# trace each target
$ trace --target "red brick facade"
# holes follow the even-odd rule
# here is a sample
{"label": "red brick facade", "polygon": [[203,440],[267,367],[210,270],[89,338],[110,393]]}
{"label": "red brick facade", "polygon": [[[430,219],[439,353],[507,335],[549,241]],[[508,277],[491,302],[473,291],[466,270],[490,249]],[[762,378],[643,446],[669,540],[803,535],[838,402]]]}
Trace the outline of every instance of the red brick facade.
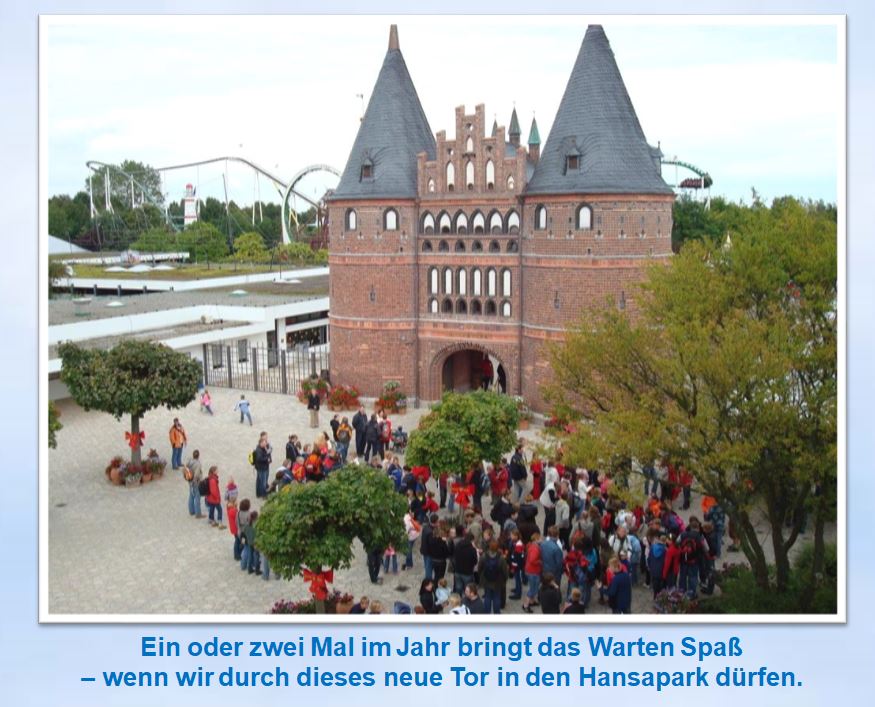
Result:
{"label": "red brick facade", "polygon": [[[477,105],[472,115],[457,107],[454,138],[441,131],[436,134],[435,160],[423,152],[417,155],[417,196],[413,199],[333,199],[329,206],[331,376],[333,382],[356,385],[367,395],[376,395],[386,380],[399,380],[407,395],[426,401],[438,399],[443,389],[444,363],[453,352],[470,349],[494,356],[505,369],[507,393],[524,396],[535,409],[544,409],[540,388],[550,375],[544,344],[562,338],[562,332],[595,307],[614,306],[635,311],[633,287],[648,263],[671,256],[672,194],[591,193],[526,195],[525,188],[540,146],[526,148],[506,142],[504,127],[488,137],[484,105]],[[461,360],[454,376],[465,376],[466,361]]]}

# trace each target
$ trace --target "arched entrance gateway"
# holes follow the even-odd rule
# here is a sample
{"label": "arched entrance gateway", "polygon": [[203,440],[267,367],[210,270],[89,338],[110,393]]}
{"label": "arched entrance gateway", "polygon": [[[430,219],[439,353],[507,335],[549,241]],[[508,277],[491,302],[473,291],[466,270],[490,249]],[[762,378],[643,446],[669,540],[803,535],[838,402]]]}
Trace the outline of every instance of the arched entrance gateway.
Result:
{"label": "arched entrance gateway", "polygon": [[504,366],[496,355],[484,350],[475,348],[459,348],[449,352],[444,358],[440,370],[441,392],[449,391],[466,392],[480,388],[493,390],[502,393],[507,393],[507,373]]}

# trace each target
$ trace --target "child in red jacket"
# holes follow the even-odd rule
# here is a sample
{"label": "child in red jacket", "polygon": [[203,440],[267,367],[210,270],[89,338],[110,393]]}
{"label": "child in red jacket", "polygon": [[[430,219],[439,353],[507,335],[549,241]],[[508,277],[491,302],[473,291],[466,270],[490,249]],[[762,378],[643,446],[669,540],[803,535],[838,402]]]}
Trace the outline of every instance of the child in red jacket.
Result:
{"label": "child in red jacket", "polygon": [[229,499],[226,505],[226,509],[228,520],[228,526],[231,534],[234,539],[233,552],[234,559],[238,561],[240,558],[238,553],[239,547],[237,516],[237,497]]}

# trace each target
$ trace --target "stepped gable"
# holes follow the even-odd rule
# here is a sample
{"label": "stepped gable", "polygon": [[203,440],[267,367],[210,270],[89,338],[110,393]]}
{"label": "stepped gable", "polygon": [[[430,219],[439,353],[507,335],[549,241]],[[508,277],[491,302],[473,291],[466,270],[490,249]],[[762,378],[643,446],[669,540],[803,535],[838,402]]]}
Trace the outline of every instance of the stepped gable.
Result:
{"label": "stepped gable", "polygon": [[603,28],[599,25],[589,25],[555,119],[526,193],[531,194],[596,193],[630,193],[673,194],[672,190],[661,177],[658,151],[647,143]]}
{"label": "stepped gable", "polygon": [[375,85],[346,166],[332,199],[359,199],[412,198],[417,196],[417,153],[425,151],[431,161],[435,158],[435,141],[400,49],[396,25],[391,25],[389,47]]}

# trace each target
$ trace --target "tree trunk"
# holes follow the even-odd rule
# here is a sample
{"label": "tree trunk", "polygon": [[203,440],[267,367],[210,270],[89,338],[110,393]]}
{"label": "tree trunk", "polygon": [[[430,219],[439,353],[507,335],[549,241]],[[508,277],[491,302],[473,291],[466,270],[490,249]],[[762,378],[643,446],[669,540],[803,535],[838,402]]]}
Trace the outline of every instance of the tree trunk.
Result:
{"label": "tree trunk", "polygon": [[326,605],[325,600],[315,599],[316,613],[319,614],[326,614]]}
{"label": "tree trunk", "polygon": [[761,589],[766,590],[770,589],[768,566],[764,552],[756,532],[746,512],[742,512],[734,521],[741,541],[743,551],[749,562],[757,584]]}
{"label": "tree trunk", "polygon": [[774,550],[776,571],[777,591],[781,592],[785,591],[789,583],[790,575],[790,562],[783,535],[783,514],[774,512],[770,512],[770,522],[772,533],[772,545]]}
{"label": "tree trunk", "polygon": [[814,541],[812,563],[809,575],[806,579],[800,597],[800,607],[803,612],[811,612],[815,592],[819,576],[822,576],[824,570],[825,552],[824,532],[826,511],[825,504],[825,493],[817,498],[815,509]]}
{"label": "tree trunk", "polygon": [[139,443],[139,414],[131,414],[131,435],[133,439],[137,441],[136,445],[132,447],[131,458],[132,464],[139,465],[141,462],[141,446]]}

